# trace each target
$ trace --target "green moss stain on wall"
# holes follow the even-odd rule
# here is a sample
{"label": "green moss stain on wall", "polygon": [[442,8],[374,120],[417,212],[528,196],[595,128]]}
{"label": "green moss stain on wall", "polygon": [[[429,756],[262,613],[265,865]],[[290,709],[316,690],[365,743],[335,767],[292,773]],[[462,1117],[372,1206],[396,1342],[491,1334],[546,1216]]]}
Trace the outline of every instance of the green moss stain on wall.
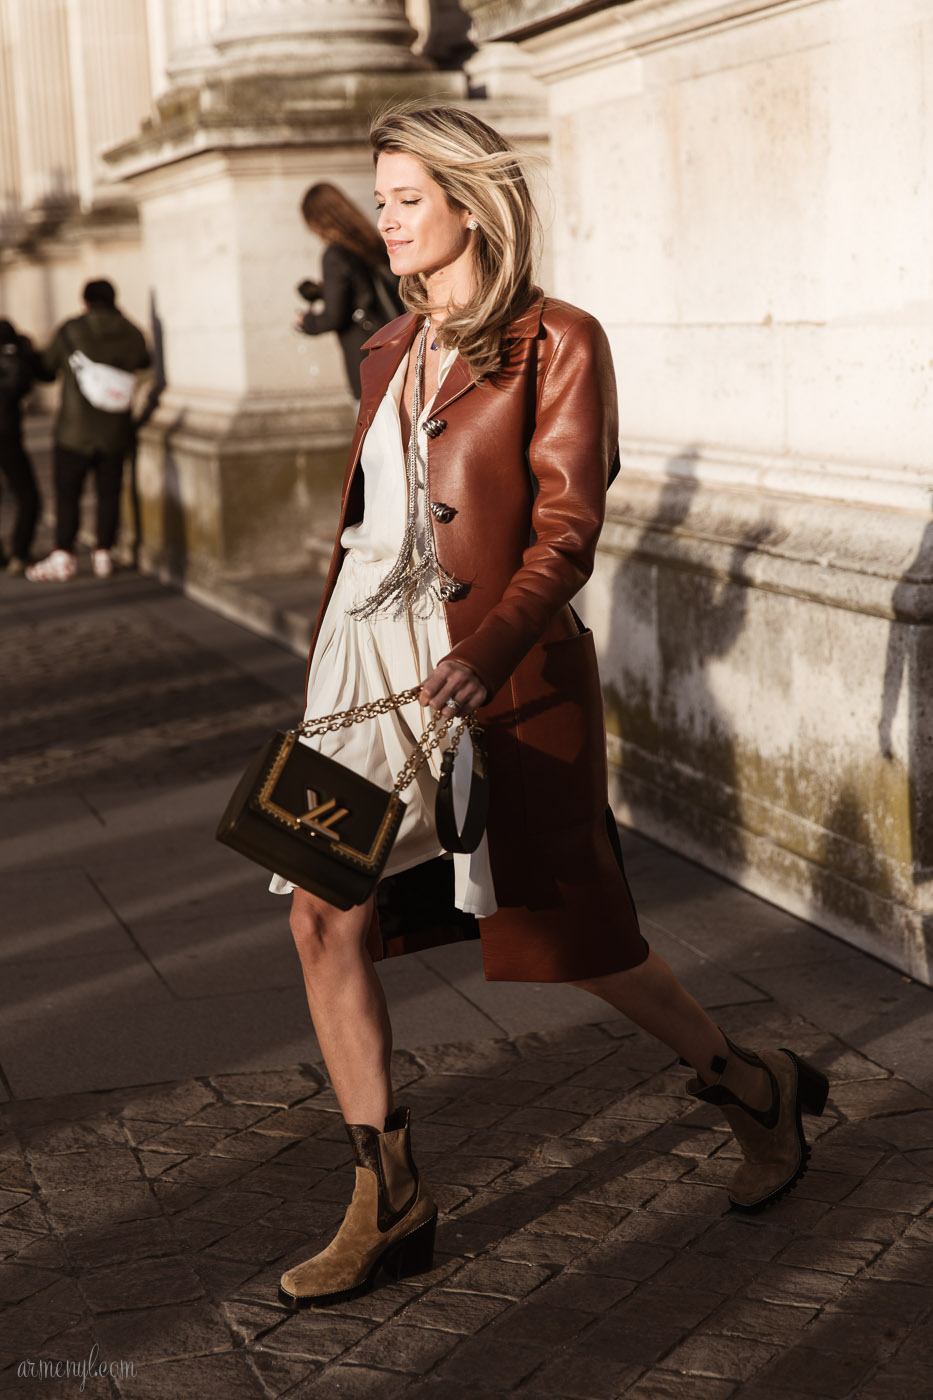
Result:
{"label": "green moss stain on wall", "polygon": [[621,741],[619,773],[623,791],[627,775],[650,784],[667,820],[675,820],[702,838],[702,820],[710,816],[781,846],[794,855],[888,899],[906,896],[920,873],[920,852],[916,850],[910,780],[902,764],[877,756],[860,764],[856,761],[815,783],[803,752],[764,756],[755,745],[712,725],[701,734],[679,730],[669,713],[666,723],[658,723],[644,687],[633,681],[630,693],[624,681],[604,686],[608,731]]}
{"label": "green moss stain on wall", "polygon": [[[857,897],[837,890],[856,884],[869,896],[910,902],[923,875],[929,838],[921,816],[924,754],[914,744],[911,765],[883,753],[862,713],[866,704],[881,705],[881,674],[875,691],[854,673],[860,655],[849,651],[853,638],[889,624],[754,590],[747,585],[678,567],[667,570],[629,558],[619,564],[610,583],[615,636],[609,647],[604,690],[608,732],[620,740],[618,776],[624,793],[627,778],[637,782],[640,802],[649,802],[658,817],[701,844],[706,839],[740,852],[746,835],[760,838],[813,868],[813,878],[852,909]],[[818,687],[823,674],[852,709],[834,730],[833,711]],[[646,675],[630,663],[627,640],[640,630],[637,662]],[[652,618],[653,643],[645,644],[645,623]],[[853,674],[852,697],[838,679]],[[857,738],[849,746],[840,737],[851,730]],[[715,819],[715,836],[703,826]]]}
{"label": "green moss stain on wall", "polygon": [[329,451],[297,454],[293,449],[263,452],[259,457],[222,453],[219,466],[224,478],[223,523],[225,553],[231,562],[252,565],[256,572],[274,572],[276,568],[276,538],[291,551],[301,548],[302,537],[311,533],[311,528],[333,530],[337,523],[346,452],[342,448]]}
{"label": "green moss stain on wall", "polygon": [[603,687],[607,731],[631,745],[635,745],[647,754],[657,753],[659,747],[657,719],[649,687],[645,682],[632,675],[627,675],[621,690],[612,682],[606,683]]}

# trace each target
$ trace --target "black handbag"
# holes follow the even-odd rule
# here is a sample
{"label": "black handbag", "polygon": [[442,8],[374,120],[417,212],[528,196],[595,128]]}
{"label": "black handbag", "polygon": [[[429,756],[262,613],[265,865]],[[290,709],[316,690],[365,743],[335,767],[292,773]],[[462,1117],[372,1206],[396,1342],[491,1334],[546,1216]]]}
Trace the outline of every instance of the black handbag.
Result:
{"label": "black handbag", "polygon": [[[445,712],[434,712],[390,792],[299,741],[386,714],[418,698],[420,686],[322,719],[306,720],[288,732],[276,732],[253,759],[233,793],[216,831],[217,840],[342,910],[363,903],[375,889],[399,829],[406,805],[400,796],[454,724],[458,725],[443,758],[435,811],[440,843],[455,851],[474,851],[482,838],[488,804],[488,773],[481,731],[472,713],[461,717]],[[463,732],[470,732],[473,748],[471,788],[463,830],[457,831],[452,802],[452,771]]]}

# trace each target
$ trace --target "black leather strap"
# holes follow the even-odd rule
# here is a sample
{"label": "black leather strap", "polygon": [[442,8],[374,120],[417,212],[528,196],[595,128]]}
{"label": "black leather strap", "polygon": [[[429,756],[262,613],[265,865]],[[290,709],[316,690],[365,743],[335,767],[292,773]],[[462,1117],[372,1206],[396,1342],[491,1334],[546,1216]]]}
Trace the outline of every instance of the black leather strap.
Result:
{"label": "black leather strap", "polygon": [[487,761],[480,730],[474,728],[471,733],[473,755],[469,798],[462,828],[458,832],[453,803],[453,772],[456,755],[450,749],[443,755],[435,805],[435,819],[438,838],[444,849],[453,853],[472,853],[479,845],[486,826],[489,803],[489,781]]}

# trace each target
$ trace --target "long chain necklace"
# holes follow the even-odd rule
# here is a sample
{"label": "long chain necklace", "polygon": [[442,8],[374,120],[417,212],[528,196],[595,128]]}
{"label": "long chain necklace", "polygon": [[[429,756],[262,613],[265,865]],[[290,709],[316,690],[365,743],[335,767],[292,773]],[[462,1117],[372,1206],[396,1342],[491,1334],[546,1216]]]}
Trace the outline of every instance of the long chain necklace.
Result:
{"label": "long chain necklace", "polygon": [[393,616],[399,617],[423,600],[422,590],[442,599],[453,596],[460,588],[459,582],[442,567],[436,557],[430,508],[429,453],[425,446],[423,505],[421,515],[424,546],[420,559],[416,558],[419,513],[418,508],[418,435],[424,389],[423,376],[426,343],[430,322],[427,318],[420,334],[416,358],[412,398],[410,432],[405,464],[407,492],[407,519],[401,546],[395,563],[372,596],[348,610],[350,616],[363,620],[391,608]]}

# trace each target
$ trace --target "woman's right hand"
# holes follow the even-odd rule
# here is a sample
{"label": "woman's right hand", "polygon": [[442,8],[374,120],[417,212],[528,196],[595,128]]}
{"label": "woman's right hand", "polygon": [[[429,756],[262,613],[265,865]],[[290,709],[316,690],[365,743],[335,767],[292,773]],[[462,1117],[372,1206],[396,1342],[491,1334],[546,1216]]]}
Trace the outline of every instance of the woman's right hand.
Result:
{"label": "woman's right hand", "polygon": [[423,682],[419,702],[438,710],[445,708],[449,700],[456,700],[457,713],[467,713],[485,704],[489,697],[486,687],[473,670],[462,663],[444,659]]}

